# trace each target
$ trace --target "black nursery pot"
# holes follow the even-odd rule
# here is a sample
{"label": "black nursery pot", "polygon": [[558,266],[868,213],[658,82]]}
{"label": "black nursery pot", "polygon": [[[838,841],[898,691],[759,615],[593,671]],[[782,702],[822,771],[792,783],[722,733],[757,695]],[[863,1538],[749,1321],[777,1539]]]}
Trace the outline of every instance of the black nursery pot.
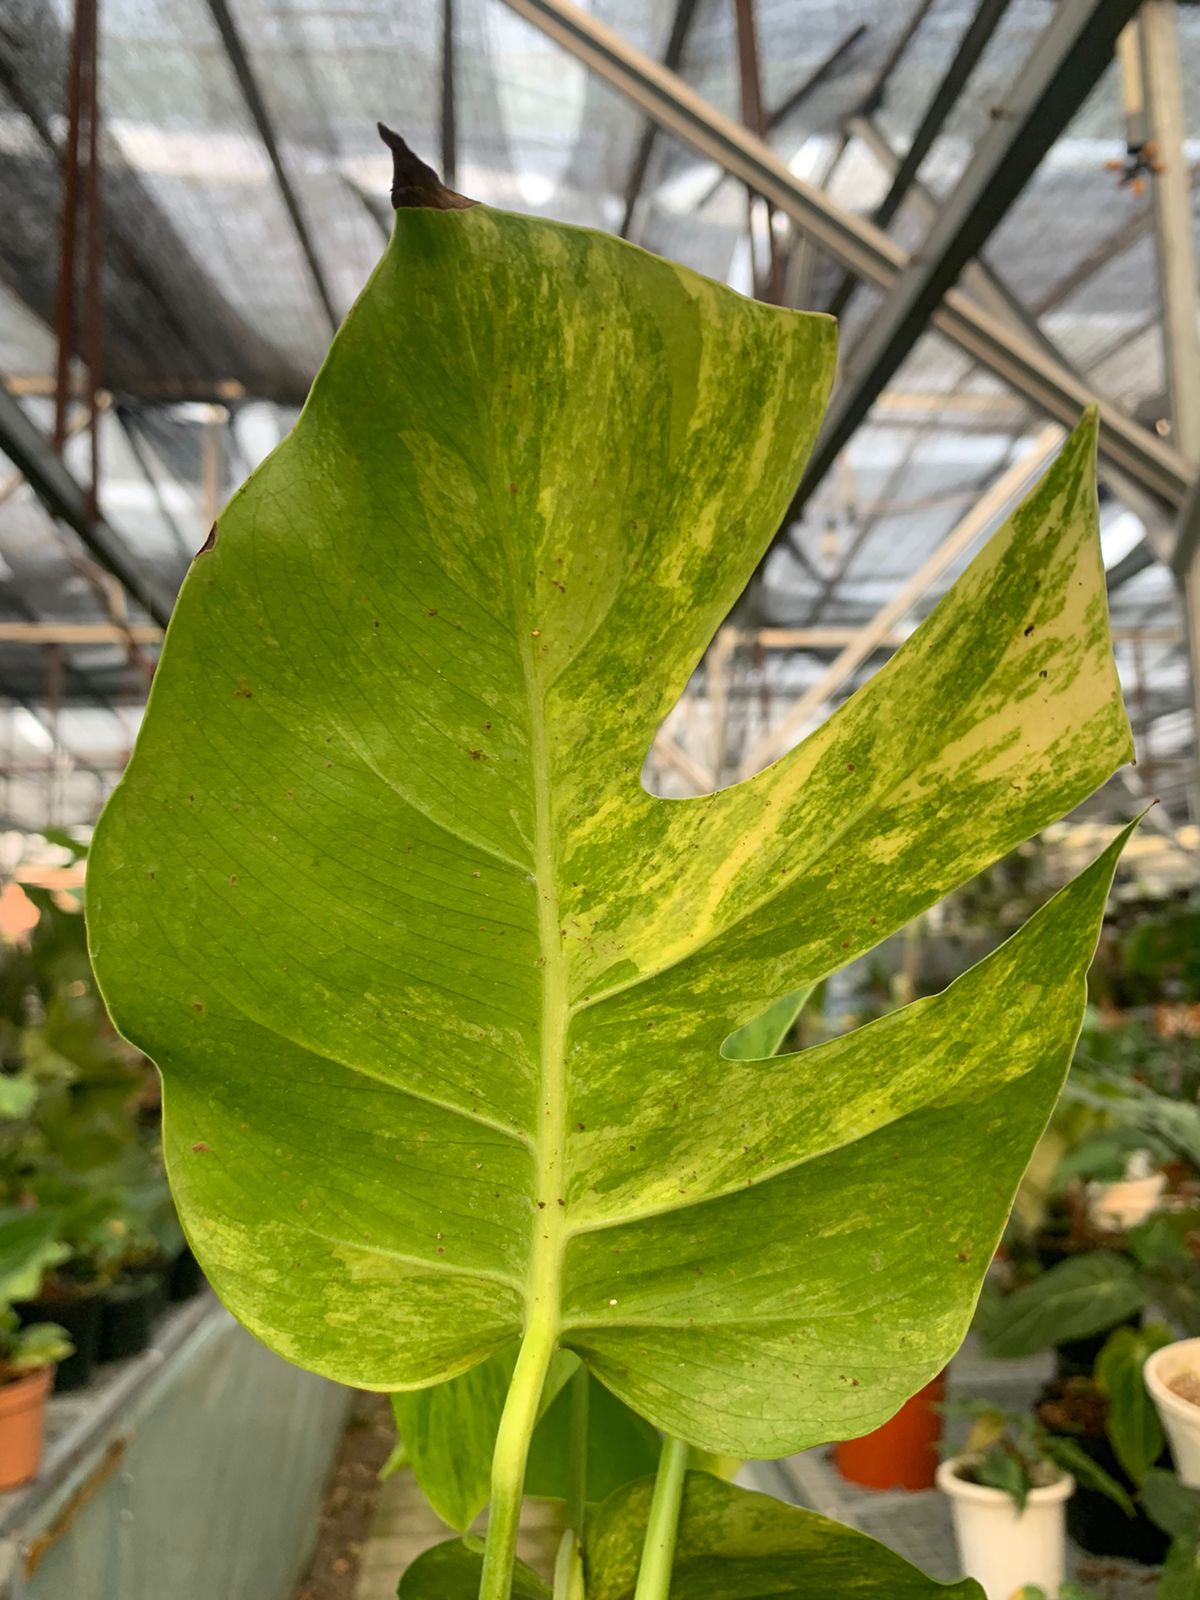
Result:
{"label": "black nursery pot", "polygon": [[[1160,1565],[1165,1558],[1170,1538],[1140,1511],[1130,1518],[1106,1496],[1079,1483],[1066,1508],[1067,1527],[1072,1540],[1091,1555],[1129,1559],[1150,1566]],[[1126,1489],[1132,1498],[1137,1492],[1136,1487],[1121,1468],[1106,1436],[1074,1436],[1075,1443],[1098,1465]],[[1165,1450],[1157,1465],[1170,1466],[1170,1457]]]}
{"label": "black nursery pot", "polygon": [[190,1246],[185,1245],[171,1263],[167,1280],[167,1297],[172,1304],[189,1300],[199,1293],[205,1282],[202,1270]]}
{"label": "black nursery pot", "polygon": [[44,1299],[18,1304],[15,1309],[22,1327],[44,1322],[55,1323],[64,1328],[74,1347],[73,1353],[57,1364],[52,1392],[59,1394],[77,1391],[89,1383],[97,1360],[103,1306],[100,1294],[94,1293],[71,1299]]}
{"label": "black nursery pot", "polygon": [[124,1277],[109,1287],[104,1296],[99,1338],[98,1357],[100,1361],[120,1360],[141,1353],[147,1346],[163,1304],[163,1282],[160,1274],[144,1271]]}

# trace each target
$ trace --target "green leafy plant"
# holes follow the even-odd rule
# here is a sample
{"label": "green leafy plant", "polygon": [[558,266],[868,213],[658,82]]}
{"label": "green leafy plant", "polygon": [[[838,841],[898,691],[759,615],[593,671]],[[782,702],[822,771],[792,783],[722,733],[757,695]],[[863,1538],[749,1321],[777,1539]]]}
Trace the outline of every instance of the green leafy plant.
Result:
{"label": "green leafy plant", "polygon": [[[4,1041],[7,1093],[0,1093],[0,1194],[31,1217],[40,1212],[54,1231],[56,1257],[45,1264],[51,1297],[61,1298],[111,1282],[127,1269],[176,1253],[183,1243],[163,1171],[153,1107],[146,1104],[147,1065],[117,1034],[107,1016],[91,970],[81,904],[34,888],[28,892],[40,915],[27,941],[6,947],[0,955],[0,1034]],[[39,1294],[36,1280],[26,1287],[25,1298]]]}
{"label": "green leafy plant", "polygon": [[1147,1473],[1142,1489],[1142,1498],[1150,1519],[1172,1539],[1156,1593],[1156,1600],[1195,1600],[1200,1590],[1200,1491],[1183,1484],[1175,1474],[1161,1469],[1153,1469]]}
{"label": "green leafy plant", "polygon": [[1047,1596],[1045,1591],[1036,1586],[1028,1585],[1019,1591],[1013,1600],[1104,1600],[1096,1592],[1071,1581],[1066,1581],[1059,1589],[1056,1596]]}
{"label": "green leafy plant", "polygon": [[21,1326],[16,1313],[8,1307],[0,1309],[0,1384],[7,1383],[57,1363],[72,1354],[74,1348],[65,1330],[56,1324],[47,1322]]}
{"label": "green leafy plant", "polygon": [[1143,1370],[1148,1356],[1172,1341],[1171,1331],[1159,1324],[1141,1327],[1119,1327],[1108,1337],[1097,1358],[1094,1373],[1096,1383],[1107,1402],[1106,1432],[1119,1464],[1135,1484],[1142,1485],[1149,1470],[1162,1453],[1165,1440],[1158,1414],[1144,1383]]}
{"label": "green leafy plant", "polygon": [[67,1256],[67,1247],[56,1238],[58,1221],[53,1215],[38,1211],[0,1210],[0,1383],[8,1382],[67,1358],[73,1348],[64,1330],[55,1323],[39,1323],[22,1327],[12,1304],[35,1295],[45,1272]]}
{"label": "green leafy plant", "polygon": [[975,1325],[989,1354],[1003,1358],[1019,1358],[1072,1341],[1095,1336],[1139,1315],[1150,1305],[1158,1305],[1190,1336],[1200,1333],[1200,1266],[1190,1242],[1197,1236],[1198,1215],[1195,1208],[1155,1216],[1094,1248],[1070,1255],[1005,1291],[990,1285],[980,1301]]}
{"label": "green leafy plant", "polygon": [[1069,1472],[1078,1482],[1105,1495],[1127,1515],[1134,1515],[1134,1505],[1124,1488],[1097,1464],[1072,1440],[1045,1427],[1036,1413],[1007,1411],[988,1402],[961,1400],[950,1402],[945,1409],[951,1414],[968,1415],[972,1420],[958,1470],[965,1480],[1008,1493],[1022,1512],[1031,1490],[1055,1480],[1063,1472]]}
{"label": "green leafy plant", "polygon": [[[820,731],[755,779],[690,802],[655,799],[638,776],[655,732],[774,535],[818,426],[835,359],[829,321],[757,304],[605,235],[469,205],[397,144],[398,221],[390,247],[333,346],[295,431],[231,502],[183,587],[135,755],[92,841],[88,891],[93,960],[117,1024],[163,1070],[167,1162],[187,1230],[212,1284],[246,1325],[288,1358],[355,1385],[411,1392],[454,1380],[517,1345],[495,1432],[485,1551],[455,1541],[428,1563],[490,1600],[510,1594],[518,1513],[532,1439],[564,1350],[665,1438],[655,1482],[588,1516],[580,1429],[558,1593],[625,1594],[632,1546],[643,1550],[637,1600],[665,1596],[672,1560],[722,1560],[687,1496],[712,1497],[755,1528],[741,1495],[685,1473],[690,1449],[763,1457],[870,1430],[942,1367],[961,1339],[1018,1180],[1060,1088],[1083,1012],[1084,979],[1124,834],[1005,944],[944,992],[801,1054],[737,1059],[738,1031],[872,946],[1087,795],[1132,753],[1107,634],[1094,488],[1095,416],[1085,418],[1046,477],[888,666]],[[929,1595],[930,1579],[894,1579],[896,1557],[814,1519],[787,1525],[841,1552],[825,1591]]]}

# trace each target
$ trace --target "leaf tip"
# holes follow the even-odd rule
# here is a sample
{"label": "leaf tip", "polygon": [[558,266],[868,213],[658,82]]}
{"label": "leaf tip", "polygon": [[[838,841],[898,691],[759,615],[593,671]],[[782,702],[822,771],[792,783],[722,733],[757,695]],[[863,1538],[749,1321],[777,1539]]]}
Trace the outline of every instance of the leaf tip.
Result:
{"label": "leaf tip", "polygon": [[477,203],[446,186],[434,169],[420,158],[400,135],[380,121],[377,126],[380,137],[392,155],[393,175],[390,196],[395,211],[420,208],[442,210],[467,209]]}

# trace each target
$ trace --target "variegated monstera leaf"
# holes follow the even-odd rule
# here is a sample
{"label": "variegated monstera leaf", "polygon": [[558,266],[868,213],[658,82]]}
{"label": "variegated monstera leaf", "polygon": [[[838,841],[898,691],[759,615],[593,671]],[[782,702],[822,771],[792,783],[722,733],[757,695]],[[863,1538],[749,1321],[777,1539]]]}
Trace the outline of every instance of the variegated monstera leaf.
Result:
{"label": "variegated monstera leaf", "polygon": [[1058,1091],[1080,1020],[1086,972],[1115,859],[1112,850],[949,991],[819,1048],[761,1061],[731,1059],[722,1046],[773,1002],[846,964],[1087,795],[1131,752],[1109,649],[1093,480],[1094,423],[1084,421],[1043,481],[909,642],[827,725],[755,779],[693,801],[654,798],[639,777],[655,733],[779,525],[819,422],[835,360],[831,322],[755,303],[606,235],[484,208],[438,209],[411,193],[381,264],[337,337],[296,428],[230,503],[181,593],[134,758],[99,827],[89,874],[95,964],[119,1027],[162,1068],[169,1169],[189,1236],[220,1295],[249,1328],[290,1359],[347,1382],[386,1389],[426,1385],[464,1371],[523,1334],[535,1379],[556,1345],[578,1352],[605,1384],[657,1425],[708,1449],[769,1456],[870,1428],[936,1371],[960,1341],[1022,1169]]}

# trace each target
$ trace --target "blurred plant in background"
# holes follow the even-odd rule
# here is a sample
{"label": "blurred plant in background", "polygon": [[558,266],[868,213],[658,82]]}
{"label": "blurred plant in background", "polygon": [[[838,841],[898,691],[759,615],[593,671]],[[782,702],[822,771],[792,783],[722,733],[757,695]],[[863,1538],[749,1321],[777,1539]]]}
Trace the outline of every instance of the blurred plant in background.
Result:
{"label": "blurred plant in background", "polygon": [[[77,1355],[59,1371],[60,1389],[86,1381],[93,1358],[132,1353],[144,1344],[167,1293],[167,1281],[179,1264],[177,1289],[199,1283],[177,1219],[164,1172],[159,1133],[160,1110],[158,1078],[149,1062],[119,1037],[107,1016],[89,961],[80,887],[33,887],[16,886],[29,911],[10,902],[0,959],[0,1215],[36,1220],[44,1241],[44,1252],[9,1299],[21,1321],[49,1318],[67,1324]],[[64,834],[51,840],[80,865],[87,851]],[[0,1280],[3,1275],[3,1235],[0,1231]]]}

